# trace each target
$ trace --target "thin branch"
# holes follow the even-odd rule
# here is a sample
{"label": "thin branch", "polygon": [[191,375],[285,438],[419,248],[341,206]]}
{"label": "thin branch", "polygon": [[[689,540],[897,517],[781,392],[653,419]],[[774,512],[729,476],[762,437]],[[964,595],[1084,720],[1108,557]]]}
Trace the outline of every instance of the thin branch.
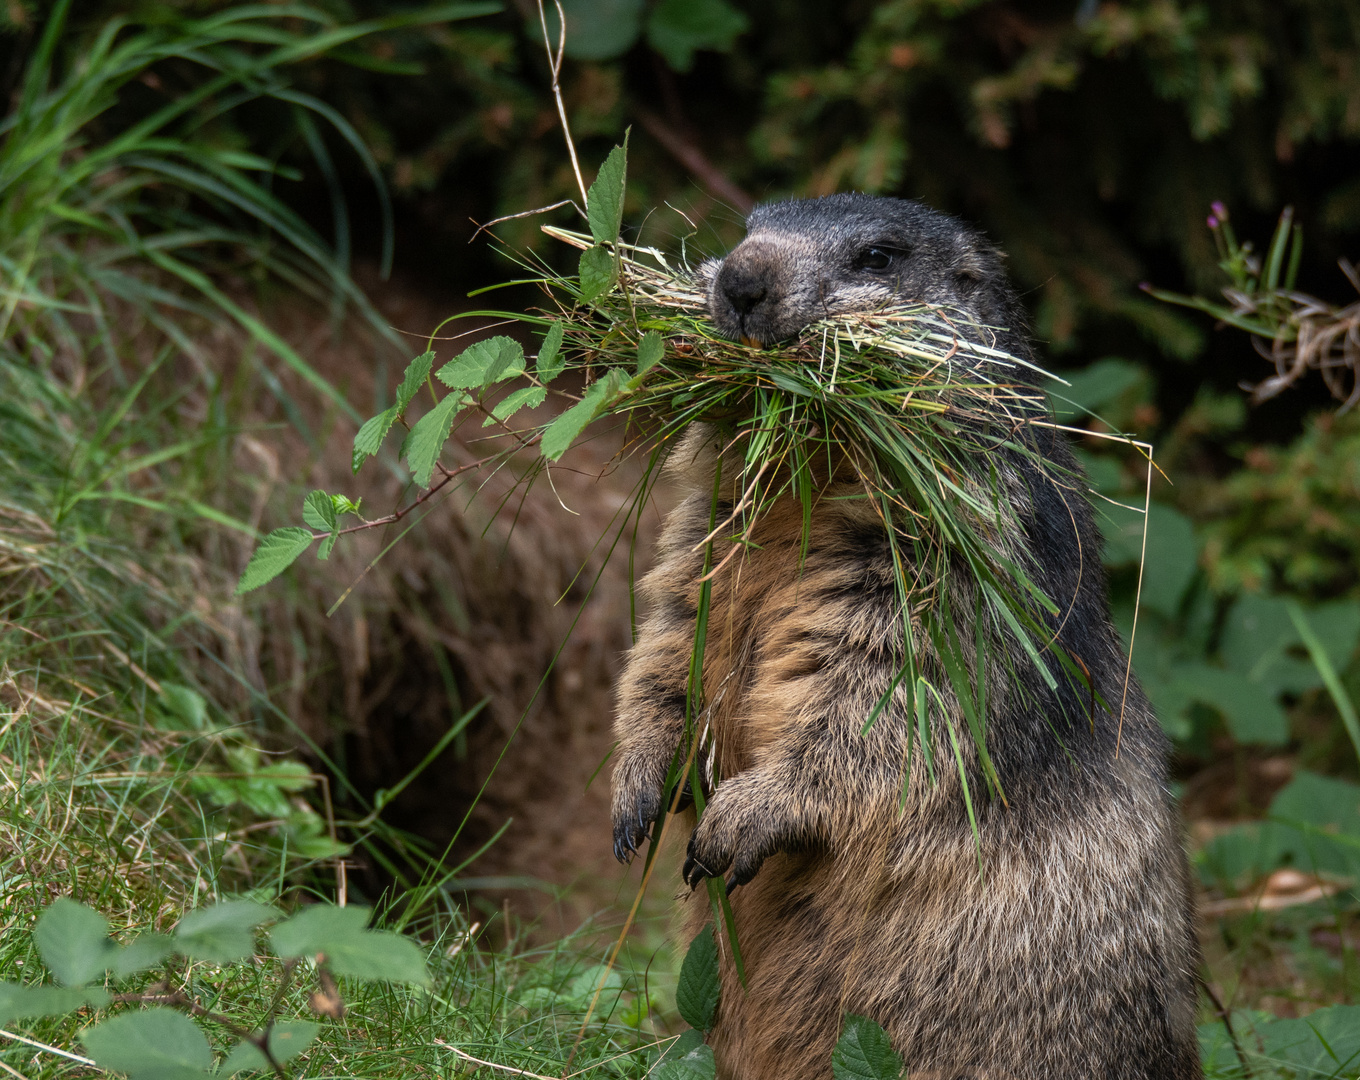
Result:
{"label": "thin branch", "polygon": [[275,1022],[275,1014],[290,984],[298,961],[292,958],[285,962],[283,977],[270,1003],[263,1026],[259,1032],[243,1027],[230,1017],[204,1007],[182,990],[160,994],[126,993],[111,995],[111,1001],[132,1004],[154,1004],[181,1007],[193,1016],[216,1023],[237,1038],[250,1043],[260,1050],[279,1080],[286,1080],[287,1075],[282,1065],[275,1057],[269,1045],[269,1037]]}
{"label": "thin branch", "polygon": [[1245,1077],[1250,1078],[1255,1075],[1250,1067],[1232,1023],[1230,1013],[1208,980],[1201,976],[1197,979],[1212,1003],[1224,1025],[1243,1071]]}
{"label": "thin branch", "polygon": [[94,1060],[24,1036],[0,1028],[0,1035],[43,1051],[48,1052],[72,1061],[92,1067],[97,1064]]}
{"label": "thin branch", "polygon": [[123,993],[111,995],[110,1000],[117,1003],[140,1004],[153,1004],[183,1007],[192,1015],[217,1023],[238,1038],[254,1041],[250,1030],[241,1026],[229,1017],[205,1008],[182,991],[175,991],[171,993],[150,994],[134,993]]}
{"label": "thin branch", "polygon": [[0,1069],[2,1069],[8,1074],[20,1080],[29,1080],[23,1074],[6,1063],[0,1060]]}
{"label": "thin branch", "polygon": [[566,19],[560,0],[554,0],[559,22],[559,39],[555,54],[550,41],[543,0],[537,0],[537,8],[552,79],[551,87],[574,174],[577,181],[583,205],[588,205],[588,196],[570,130],[559,79],[565,49],[566,29]]}
{"label": "thin branch", "polygon": [[[482,458],[450,470],[439,464],[442,477],[438,482],[424,489],[413,502],[386,516],[339,530],[335,535],[346,535],[398,522],[412,511],[431,498],[450,482],[465,472],[484,466],[491,458]],[[322,539],[333,534],[327,533],[313,533],[313,539]]]}
{"label": "thin branch", "polygon": [[436,1038],[435,1043],[449,1049],[460,1058],[477,1065],[487,1067],[514,1075],[530,1078],[530,1080],[560,1080],[556,1077],[551,1077],[510,1066],[478,1058],[468,1054],[457,1047]]}
{"label": "thin branch", "polygon": [[[472,243],[480,233],[504,222],[545,213],[569,205],[573,207],[583,218],[587,216],[584,210],[573,199],[564,199],[550,205],[499,217],[478,226],[476,230],[469,239],[468,244]],[[476,224],[475,219],[470,219]]]}

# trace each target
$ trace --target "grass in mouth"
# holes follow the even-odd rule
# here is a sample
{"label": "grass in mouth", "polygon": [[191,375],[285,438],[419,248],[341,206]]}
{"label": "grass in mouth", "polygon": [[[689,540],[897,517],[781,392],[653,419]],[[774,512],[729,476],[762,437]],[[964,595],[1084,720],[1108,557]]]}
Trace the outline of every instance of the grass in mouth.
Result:
{"label": "grass in mouth", "polygon": [[[1021,458],[1084,498],[1085,486],[1076,475],[1044,458],[1034,429],[1051,421],[1041,381],[1057,378],[1001,347],[1004,329],[979,324],[962,311],[922,304],[909,304],[816,321],[793,340],[769,350],[722,339],[707,320],[707,299],[698,276],[672,266],[659,251],[618,243],[614,249],[617,286],[590,303],[580,303],[580,279],[543,278],[558,307],[564,350],[588,380],[579,409],[596,399],[591,415],[623,418],[633,434],[627,446],[674,446],[693,423],[711,424],[724,448],[721,468],[730,470],[715,487],[715,525],[705,542],[725,539],[732,545],[724,560],[755,543],[751,530],[779,499],[796,499],[802,506],[805,551],[813,504],[829,481],[848,477],[878,514],[894,548],[902,617],[911,624],[900,675],[866,724],[871,723],[900,684],[910,688],[918,709],[941,702],[940,688],[930,686],[911,642],[929,640],[943,657],[950,688],[963,707],[990,784],[998,783],[985,753],[983,670],[988,660],[1010,665],[1021,657],[998,654],[997,641],[1015,643],[1051,684],[1055,678],[1042,654],[1050,652],[1075,675],[1043,615],[1061,618],[1060,607],[1033,582],[1022,547],[1015,472]],[[545,231],[567,243],[590,250],[589,236],[551,228]],[[551,426],[543,434],[545,455],[556,449]],[[966,585],[944,588],[947,578]]]}

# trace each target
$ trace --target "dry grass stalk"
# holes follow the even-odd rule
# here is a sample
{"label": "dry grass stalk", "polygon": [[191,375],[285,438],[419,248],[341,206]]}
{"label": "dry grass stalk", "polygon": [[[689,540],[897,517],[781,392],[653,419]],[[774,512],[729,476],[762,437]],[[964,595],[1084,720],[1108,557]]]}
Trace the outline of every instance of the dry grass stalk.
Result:
{"label": "dry grass stalk", "polygon": [[[1292,291],[1266,294],[1275,309],[1285,308],[1283,322],[1269,343],[1256,336],[1251,340],[1257,352],[1274,364],[1277,374],[1249,388],[1257,404],[1273,397],[1293,385],[1309,370],[1317,370],[1333,397],[1343,403],[1338,412],[1346,412],[1360,402],[1360,300],[1343,307],[1336,307],[1308,294]],[[1259,316],[1262,297],[1226,288],[1224,294],[1239,315],[1253,317]],[[1340,266],[1354,287],[1360,292],[1360,275],[1348,261],[1341,260]]]}

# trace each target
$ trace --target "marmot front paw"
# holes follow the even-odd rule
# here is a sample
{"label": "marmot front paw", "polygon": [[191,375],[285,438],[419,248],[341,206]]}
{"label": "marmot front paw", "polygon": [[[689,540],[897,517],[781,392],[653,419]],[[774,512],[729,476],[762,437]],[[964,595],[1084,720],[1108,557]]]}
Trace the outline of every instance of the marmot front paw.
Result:
{"label": "marmot front paw", "polygon": [[695,889],[705,879],[726,875],[728,892],[752,880],[767,857],[780,849],[780,843],[769,815],[759,811],[749,791],[739,790],[734,786],[720,787],[706,808],[690,840],[682,873],[685,882]]}
{"label": "marmot front paw", "polygon": [[651,825],[659,817],[662,807],[667,763],[657,764],[642,755],[630,754],[621,759],[615,769],[613,784],[612,817],[615,859],[624,863],[628,863],[647,837]]}

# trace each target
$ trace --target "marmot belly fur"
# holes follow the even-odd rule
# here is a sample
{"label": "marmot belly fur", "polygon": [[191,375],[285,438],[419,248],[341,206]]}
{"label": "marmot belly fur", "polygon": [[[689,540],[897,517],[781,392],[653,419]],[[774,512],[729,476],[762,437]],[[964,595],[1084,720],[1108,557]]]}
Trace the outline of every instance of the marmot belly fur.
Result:
{"label": "marmot belly fur", "polygon": [[[1012,640],[992,635],[1012,662],[988,667],[986,741],[1006,799],[991,798],[960,710],[927,640],[913,644],[947,708],[933,719],[932,763],[916,747],[904,806],[904,772],[913,722],[910,688],[902,687],[865,735],[861,728],[899,672],[905,633],[885,526],[847,478],[828,477],[812,512],[810,544],[800,567],[803,520],[798,504],[777,505],[757,522],[752,543],[714,576],[703,677],[715,787],[690,842],[684,875],[691,886],[718,875],[728,880],[748,985],[740,986],[721,932],[723,993],[711,1040],[722,1078],[749,1080],[831,1077],[831,1053],[847,1010],[883,1024],[914,1080],[1110,1080],[1201,1076],[1195,1031],[1197,948],[1180,823],[1164,780],[1166,745],[1153,711],[1136,684],[1124,694],[1125,660],[1108,612],[1098,531],[1085,498],[1070,481],[1080,470],[1062,437],[1036,425],[1024,435],[1053,471],[1018,453],[993,452],[1021,526],[1009,542],[1035,582],[1063,609],[1050,623],[1062,645],[1088,668],[1105,710],[1053,661],[1054,691]],[[712,319],[725,335],[770,345],[819,318],[911,299],[961,309],[983,326],[1020,327],[1023,320],[995,249],[973,229],[912,202],[852,195],[761,206],[748,218],[748,237],[723,260],[704,265]],[[679,748],[718,444],[701,429],[673,455],[690,492],[666,522],[659,563],[641,585],[650,610],[620,686],[613,798],[616,855],[630,856],[660,813],[667,769]],[[949,729],[952,723],[978,818],[974,839]],[[710,916],[701,890],[689,899],[691,934]],[[998,345],[1022,359],[1032,354],[1022,333],[1009,331]],[[944,584],[969,612],[970,583],[961,571]]]}

